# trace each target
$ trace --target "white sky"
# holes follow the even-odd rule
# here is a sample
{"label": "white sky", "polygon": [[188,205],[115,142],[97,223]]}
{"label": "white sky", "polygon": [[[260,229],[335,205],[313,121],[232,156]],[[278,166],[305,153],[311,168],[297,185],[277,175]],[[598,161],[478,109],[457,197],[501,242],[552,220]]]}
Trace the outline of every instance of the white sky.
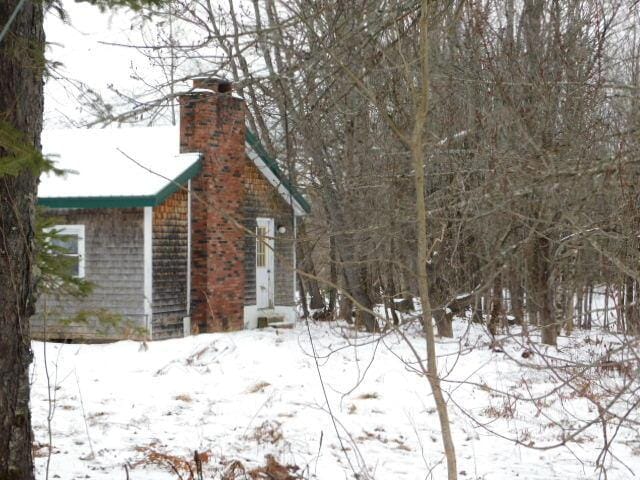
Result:
{"label": "white sky", "polygon": [[56,70],[71,80],[49,79],[45,87],[45,128],[65,127],[69,120],[78,122],[83,116],[83,111],[77,99],[78,90],[73,87],[71,81],[79,80],[107,98],[113,98],[108,88],[111,84],[125,91],[135,88],[136,82],[130,78],[131,65],[143,70],[148,67],[148,60],[134,49],[104,45],[99,42],[127,43],[128,39],[137,40],[140,36],[138,27],[132,27],[134,14],[126,9],[116,13],[101,13],[98,9],[87,4],[77,4],[73,1],[65,0],[64,4],[69,16],[70,25],[62,22],[56,15],[49,13],[45,21],[45,29],[48,46],[47,57],[50,61],[60,62],[64,65]]}

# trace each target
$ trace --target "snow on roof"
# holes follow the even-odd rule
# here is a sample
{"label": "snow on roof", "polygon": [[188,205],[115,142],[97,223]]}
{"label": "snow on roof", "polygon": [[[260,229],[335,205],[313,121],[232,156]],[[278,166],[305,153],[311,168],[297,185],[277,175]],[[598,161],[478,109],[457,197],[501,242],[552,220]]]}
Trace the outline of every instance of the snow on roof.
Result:
{"label": "snow on roof", "polygon": [[43,153],[53,160],[56,167],[70,172],[61,177],[49,173],[42,176],[38,192],[39,198],[154,196],[199,162],[199,154],[179,154],[179,127],[130,127],[125,128],[50,130],[44,131],[42,137]]}
{"label": "snow on roof", "polygon": [[[53,160],[56,167],[67,172],[63,177],[50,173],[42,175],[38,192],[39,204],[53,208],[96,208],[153,206],[159,204],[188,180],[198,173],[201,167],[200,153],[179,154],[179,127],[129,127],[123,128],[57,130],[45,130],[42,135],[43,153]],[[274,160],[267,155],[256,136],[247,130],[246,135],[247,154],[267,179],[278,191],[286,202],[291,204],[299,216],[310,212],[310,206],[298,191],[287,181]]]}

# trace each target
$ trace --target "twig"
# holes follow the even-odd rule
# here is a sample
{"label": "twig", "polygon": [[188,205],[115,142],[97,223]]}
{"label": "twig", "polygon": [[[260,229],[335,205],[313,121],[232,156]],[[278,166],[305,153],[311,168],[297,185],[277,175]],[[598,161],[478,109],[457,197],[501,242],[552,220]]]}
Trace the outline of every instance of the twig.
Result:
{"label": "twig", "polygon": [[203,480],[204,476],[203,478],[202,462],[199,455],[198,450],[194,451],[194,461],[196,469],[197,476],[198,476],[197,480]]}
{"label": "twig", "polygon": [[0,33],[0,42],[1,42],[8,32],[11,26],[15,20],[19,12],[22,8],[26,2],[26,0],[21,0],[12,13],[8,21],[5,25],[3,29]]}
{"label": "twig", "polygon": [[81,408],[86,432],[90,448],[91,454],[91,459],[95,458],[95,453],[93,448],[86,417],[80,385],[77,370],[74,370],[75,375],[78,389]]}
{"label": "twig", "polygon": [[[310,342],[317,372],[323,394],[327,407],[327,411],[330,417],[342,451],[355,478],[360,478],[360,474],[355,469],[345,447],[337,425],[337,420],[331,408],[324,382],[318,361],[318,358],[313,340],[311,331],[308,319],[305,319],[306,327]],[[365,466],[365,474],[368,478],[368,473]]]}

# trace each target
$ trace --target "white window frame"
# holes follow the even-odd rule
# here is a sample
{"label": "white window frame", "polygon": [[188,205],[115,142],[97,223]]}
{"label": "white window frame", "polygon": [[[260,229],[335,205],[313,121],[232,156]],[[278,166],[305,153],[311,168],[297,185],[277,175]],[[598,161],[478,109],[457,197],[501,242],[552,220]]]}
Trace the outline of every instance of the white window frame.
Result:
{"label": "white window frame", "polygon": [[[81,224],[67,224],[63,225],[56,225],[45,230],[48,231],[55,231],[61,235],[72,235],[78,237],[78,245],[77,252],[78,260],[78,274],[75,278],[85,278],[85,225]],[[76,256],[75,254],[67,256]]]}

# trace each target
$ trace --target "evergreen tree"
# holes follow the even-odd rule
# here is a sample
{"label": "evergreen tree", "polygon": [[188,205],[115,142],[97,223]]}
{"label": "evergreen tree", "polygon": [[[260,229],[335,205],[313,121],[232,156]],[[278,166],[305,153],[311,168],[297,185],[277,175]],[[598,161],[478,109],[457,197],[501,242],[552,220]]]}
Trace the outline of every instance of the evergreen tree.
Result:
{"label": "evergreen tree", "polygon": [[[29,319],[34,309],[35,284],[33,267],[35,263],[35,211],[37,181],[41,172],[52,167],[42,156],[40,140],[43,112],[43,77],[45,68],[43,15],[45,8],[56,8],[60,13],[64,13],[61,1],[13,0],[1,0],[0,5],[0,480],[33,480],[32,436],[29,406],[29,382],[28,371],[32,356],[30,344]],[[160,4],[163,0],[86,0],[102,9],[110,7],[127,7],[139,9],[148,4]]]}

